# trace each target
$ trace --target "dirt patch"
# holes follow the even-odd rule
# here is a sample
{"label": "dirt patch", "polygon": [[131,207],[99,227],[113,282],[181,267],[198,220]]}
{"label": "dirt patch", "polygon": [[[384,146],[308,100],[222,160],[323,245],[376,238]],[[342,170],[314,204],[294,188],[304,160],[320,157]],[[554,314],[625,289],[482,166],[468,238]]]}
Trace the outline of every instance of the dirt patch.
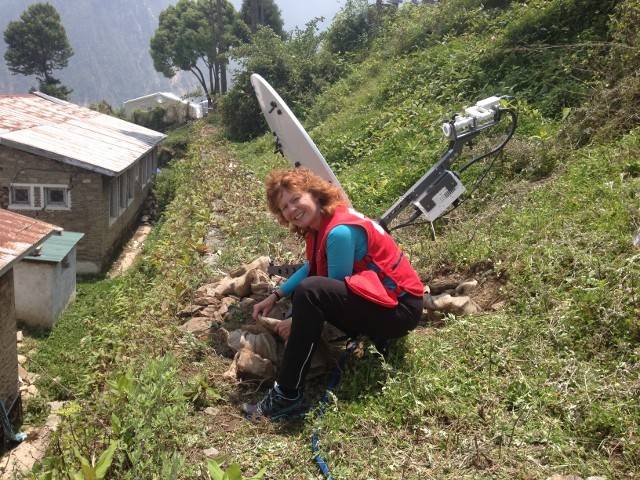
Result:
{"label": "dirt patch", "polygon": [[[476,280],[478,284],[473,289],[465,293],[477,304],[481,311],[497,311],[503,309],[506,303],[504,288],[508,280],[505,272],[496,268],[493,262],[487,260],[474,263],[464,270],[460,271],[450,266],[444,266],[435,271],[423,281],[429,287],[431,296],[436,296],[448,294],[455,295],[460,293],[460,287],[464,282]],[[430,312],[422,318],[425,323],[437,326],[444,316],[438,312]]]}
{"label": "dirt patch", "polygon": [[115,261],[107,274],[107,278],[114,278],[122,274],[132,266],[135,260],[141,252],[145,241],[152,229],[151,225],[144,224],[139,226],[130,240],[125,245],[121,253]]}

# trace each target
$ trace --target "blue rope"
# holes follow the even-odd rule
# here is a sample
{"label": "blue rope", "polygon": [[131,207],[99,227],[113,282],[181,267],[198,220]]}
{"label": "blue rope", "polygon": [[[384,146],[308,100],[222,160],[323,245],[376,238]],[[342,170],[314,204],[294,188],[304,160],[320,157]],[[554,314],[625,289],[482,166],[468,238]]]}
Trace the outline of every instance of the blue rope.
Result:
{"label": "blue rope", "polygon": [[[321,419],[325,415],[326,408],[329,403],[329,395],[338,385],[341,379],[342,373],[344,369],[347,357],[357,346],[356,340],[352,340],[347,343],[346,350],[342,352],[337,363],[332,372],[327,386],[324,393],[319,402],[318,408],[316,411],[316,421]],[[335,480],[331,474],[327,463],[320,453],[318,427],[312,432],[311,443],[311,447],[315,462],[326,480]]]}

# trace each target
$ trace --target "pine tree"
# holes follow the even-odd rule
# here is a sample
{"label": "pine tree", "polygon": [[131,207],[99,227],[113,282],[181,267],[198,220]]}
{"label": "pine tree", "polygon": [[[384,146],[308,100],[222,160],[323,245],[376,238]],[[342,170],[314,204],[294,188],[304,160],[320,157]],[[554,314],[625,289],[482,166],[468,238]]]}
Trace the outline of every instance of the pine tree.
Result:
{"label": "pine tree", "polygon": [[258,26],[262,25],[270,27],[279,37],[284,37],[283,22],[280,9],[273,0],[243,0],[240,13],[241,18],[250,28],[252,33],[256,32]]}
{"label": "pine tree", "polygon": [[40,90],[44,92],[66,100],[72,91],[64,86],[52,75],[53,71],[67,67],[69,59],[73,53],[59,15],[55,8],[47,3],[38,3],[30,6],[22,14],[19,20],[10,22],[4,33],[4,37],[7,47],[4,57],[10,71],[15,74],[28,75],[34,75],[39,82]]}

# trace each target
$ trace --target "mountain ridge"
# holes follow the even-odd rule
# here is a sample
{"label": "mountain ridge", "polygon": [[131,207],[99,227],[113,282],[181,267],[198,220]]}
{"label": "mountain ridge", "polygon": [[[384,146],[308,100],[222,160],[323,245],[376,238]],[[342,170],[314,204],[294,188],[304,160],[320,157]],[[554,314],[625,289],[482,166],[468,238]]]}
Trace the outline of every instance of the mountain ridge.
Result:
{"label": "mountain ridge", "polygon": [[[123,101],[157,91],[172,91],[178,94],[196,88],[196,82],[187,73],[180,73],[170,80],[154,70],[149,51],[149,41],[157,26],[160,12],[176,0],[138,0],[134,3],[123,0],[112,0],[105,2],[98,0],[48,0],[58,10],[74,53],[65,69],[54,71],[54,77],[59,78],[63,84],[72,89],[71,100],[76,103],[87,105],[104,99],[115,107],[120,107]],[[4,61],[6,43],[0,42],[0,93],[24,93],[37,85],[36,77],[11,74]],[[10,21],[18,20],[23,11],[37,0],[3,0],[3,12],[0,18],[0,28],[3,33]]]}

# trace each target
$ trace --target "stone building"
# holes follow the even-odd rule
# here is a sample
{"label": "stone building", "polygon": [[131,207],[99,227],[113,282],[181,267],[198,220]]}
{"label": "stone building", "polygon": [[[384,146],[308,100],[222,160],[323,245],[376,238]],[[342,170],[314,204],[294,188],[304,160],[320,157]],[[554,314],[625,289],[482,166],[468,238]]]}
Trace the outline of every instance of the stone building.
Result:
{"label": "stone building", "polygon": [[77,273],[97,273],[103,271],[136,222],[157,168],[157,146],[165,136],[161,133],[36,92],[25,95],[0,95],[0,207],[60,226],[69,231],[81,232],[86,235],[77,246]]}
{"label": "stone building", "polygon": [[20,414],[20,401],[18,381],[18,370],[14,292],[14,274],[13,269],[16,263],[29,254],[52,234],[60,234],[58,227],[1,209],[0,210],[0,403],[0,448],[7,440],[6,419],[15,424]]}

